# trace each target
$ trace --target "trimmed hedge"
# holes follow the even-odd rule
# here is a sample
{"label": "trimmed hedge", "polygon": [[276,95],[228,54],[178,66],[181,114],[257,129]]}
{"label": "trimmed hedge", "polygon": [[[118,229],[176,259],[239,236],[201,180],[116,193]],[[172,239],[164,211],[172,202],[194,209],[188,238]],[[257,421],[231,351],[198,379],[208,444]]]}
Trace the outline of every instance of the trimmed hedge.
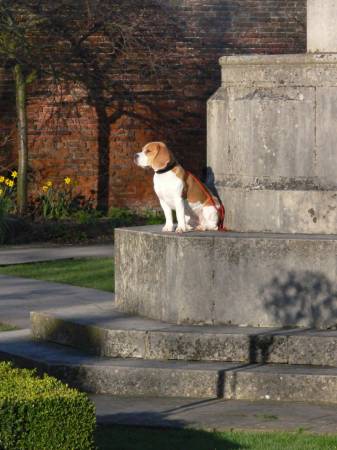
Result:
{"label": "trimmed hedge", "polygon": [[34,370],[16,369],[9,363],[0,363],[0,449],[7,450],[89,450],[94,449],[93,435],[95,428],[95,408],[86,395],[70,388],[66,385],[52,377],[46,375],[42,378],[38,378]]}

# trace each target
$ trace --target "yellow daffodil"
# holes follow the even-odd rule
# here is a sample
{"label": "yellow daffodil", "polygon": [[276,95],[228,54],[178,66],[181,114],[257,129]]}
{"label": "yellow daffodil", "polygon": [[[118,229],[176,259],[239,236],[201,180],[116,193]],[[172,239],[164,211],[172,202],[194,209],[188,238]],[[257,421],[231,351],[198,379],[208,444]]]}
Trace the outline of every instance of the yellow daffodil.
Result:
{"label": "yellow daffodil", "polygon": [[13,170],[15,171],[12,171],[11,176],[13,178],[17,178],[18,174],[17,171]]}
{"label": "yellow daffodil", "polygon": [[11,180],[7,178],[5,179],[5,183],[8,187]]}
{"label": "yellow daffodil", "polygon": [[5,181],[5,177],[4,176],[0,176],[0,183],[3,183]]}
{"label": "yellow daffodil", "polygon": [[0,189],[0,196],[2,196],[4,192],[3,189]]}
{"label": "yellow daffodil", "polygon": [[45,192],[46,192],[50,189],[49,188],[47,185],[43,185],[45,186],[42,186],[42,190]]}
{"label": "yellow daffodil", "polygon": [[8,182],[8,186],[11,187],[15,186],[14,185],[14,181],[13,180],[9,180]]}
{"label": "yellow daffodil", "polygon": [[64,178],[64,180],[65,184],[69,185],[71,182],[71,178],[69,177],[68,177]]}
{"label": "yellow daffodil", "polygon": [[48,187],[52,187],[53,184],[52,181],[47,181],[46,186]]}

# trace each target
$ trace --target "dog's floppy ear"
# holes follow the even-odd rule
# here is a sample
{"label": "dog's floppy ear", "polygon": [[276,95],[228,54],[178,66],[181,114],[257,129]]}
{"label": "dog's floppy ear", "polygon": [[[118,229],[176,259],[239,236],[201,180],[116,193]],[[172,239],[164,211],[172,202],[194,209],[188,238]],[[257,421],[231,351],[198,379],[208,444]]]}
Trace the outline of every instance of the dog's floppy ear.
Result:
{"label": "dog's floppy ear", "polygon": [[163,168],[173,159],[173,155],[172,154],[165,144],[161,142],[156,142],[154,145],[156,146],[155,153],[155,155],[152,161],[152,167],[154,170],[158,170]]}

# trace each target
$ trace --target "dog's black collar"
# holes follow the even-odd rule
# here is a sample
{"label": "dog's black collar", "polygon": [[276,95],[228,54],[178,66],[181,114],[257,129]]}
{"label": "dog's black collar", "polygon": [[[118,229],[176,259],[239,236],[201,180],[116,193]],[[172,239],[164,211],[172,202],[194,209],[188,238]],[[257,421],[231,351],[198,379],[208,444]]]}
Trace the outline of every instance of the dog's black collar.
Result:
{"label": "dog's black collar", "polygon": [[165,168],[157,170],[157,171],[154,172],[157,174],[162,174],[167,172],[171,170],[175,167],[177,166],[177,162],[175,161],[171,161],[173,162],[168,163]]}

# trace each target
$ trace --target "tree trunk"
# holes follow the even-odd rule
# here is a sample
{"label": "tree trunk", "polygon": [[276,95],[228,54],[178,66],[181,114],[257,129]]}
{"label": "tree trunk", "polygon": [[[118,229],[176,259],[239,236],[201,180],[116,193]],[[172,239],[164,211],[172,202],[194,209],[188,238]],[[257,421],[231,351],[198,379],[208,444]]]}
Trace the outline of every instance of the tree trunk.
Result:
{"label": "tree trunk", "polygon": [[14,72],[16,91],[16,110],[17,118],[18,144],[18,170],[17,193],[17,202],[18,214],[22,216],[26,212],[27,206],[27,179],[28,157],[27,134],[26,98],[26,81],[20,64],[16,64],[14,68]]}

